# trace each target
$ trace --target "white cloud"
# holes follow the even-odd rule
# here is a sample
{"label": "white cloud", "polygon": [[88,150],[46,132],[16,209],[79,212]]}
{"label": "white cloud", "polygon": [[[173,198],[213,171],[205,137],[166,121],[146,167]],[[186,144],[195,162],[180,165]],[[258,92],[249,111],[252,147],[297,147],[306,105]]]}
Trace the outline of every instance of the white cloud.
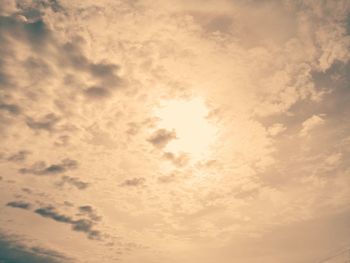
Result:
{"label": "white cloud", "polygon": [[280,123],[276,123],[274,124],[268,128],[268,133],[272,136],[276,136],[280,134],[286,130],[286,129],[285,125],[284,125]]}
{"label": "white cloud", "polygon": [[320,126],[325,122],[324,118],[320,117],[323,115],[314,115],[304,121],[302,124],[302,128],[299,133],[300,136],[308,136],[311,131],[316,128]]}

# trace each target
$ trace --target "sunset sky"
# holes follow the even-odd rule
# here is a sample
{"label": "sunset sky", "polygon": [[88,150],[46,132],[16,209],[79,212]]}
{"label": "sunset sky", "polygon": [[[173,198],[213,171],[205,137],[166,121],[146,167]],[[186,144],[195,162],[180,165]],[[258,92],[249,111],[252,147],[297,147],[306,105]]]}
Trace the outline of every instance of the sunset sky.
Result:
{"label": "sunset sky", "polygon": [[317,263],[346,263],[350,258],[350,77],[350,0],[0,0],[0,263]]}

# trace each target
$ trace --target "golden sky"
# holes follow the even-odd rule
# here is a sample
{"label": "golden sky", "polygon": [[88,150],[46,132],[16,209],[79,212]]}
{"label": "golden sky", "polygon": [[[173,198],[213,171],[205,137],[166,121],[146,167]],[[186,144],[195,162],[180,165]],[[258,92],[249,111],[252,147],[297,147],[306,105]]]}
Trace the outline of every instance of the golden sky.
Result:
{"label": "golden sky", "polygon": [[350,258],[350,123],[350,0],[10,0],[0,0],[0,263],[140,263],[346,263]]}

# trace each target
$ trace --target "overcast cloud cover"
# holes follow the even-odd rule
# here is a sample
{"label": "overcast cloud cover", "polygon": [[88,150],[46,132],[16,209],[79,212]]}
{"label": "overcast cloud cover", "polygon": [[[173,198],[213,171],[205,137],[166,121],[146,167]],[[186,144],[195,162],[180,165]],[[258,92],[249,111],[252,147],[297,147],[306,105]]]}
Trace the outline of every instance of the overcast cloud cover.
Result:
{"label": "overcast cloud cover", "polygon": [[[107,263],[116,262],[139,263],[215,263],[341,263],[349,261],[350,237],[350,46],[350,0],[101,0],[0,0],[0,263],[48,262]],[[207,141],[197,140],[210,132],[196,127],[202,123],[185,117],[192,112],[179,110],[178,119],[185,121],[193,136],[186,143],[195,145],[203,155],[199,159],[184,151],[175,151],[171,144],[180,139],[182,131],[165,127],[156,112],[157,108],[172,101],[197,101],[199,97],[205,103],[208,113],[203,120],[215,126],[215,138],[206,149]]]}

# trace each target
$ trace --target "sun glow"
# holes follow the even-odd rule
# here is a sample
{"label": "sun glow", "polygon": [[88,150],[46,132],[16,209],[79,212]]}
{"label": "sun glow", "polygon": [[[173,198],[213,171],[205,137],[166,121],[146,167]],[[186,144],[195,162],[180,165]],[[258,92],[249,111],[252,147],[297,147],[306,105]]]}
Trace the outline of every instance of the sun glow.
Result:
{"label": "sun glow", "polygon": [[209,154],[211,147],[216,137],[217,129],[214,124],[209,121],[208,116],[209,111],[202,99],[197,98],[192,100],[177,100],[165,101],[155,110],[155,114],[159,119],[159,123],[158,128],[176,132],[176,138],[172,140],[165,146],[164,151],[176,154],[186,153],[192,160],[198,160],[206,158]]}

